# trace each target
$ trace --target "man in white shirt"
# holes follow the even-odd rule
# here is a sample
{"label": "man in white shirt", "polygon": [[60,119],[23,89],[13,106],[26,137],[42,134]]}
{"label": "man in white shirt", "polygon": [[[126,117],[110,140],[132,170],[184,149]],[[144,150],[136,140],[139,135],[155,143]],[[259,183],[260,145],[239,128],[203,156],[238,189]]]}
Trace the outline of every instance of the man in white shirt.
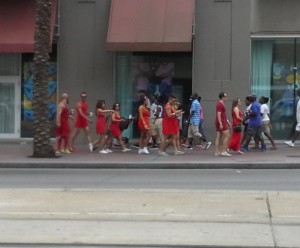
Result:
{"label": "man in white shirt", "polygon": [[[295,128],[295,132],[291,140],[289,141],[285,141],[285,145],[286,144],[291,147],[295,147],[295,141],[297,138],[300,132],[300,101],[299,99],[297,105],[296,116],[297,124]],[[297,96],[300,97],[300,88],[298,88],[297,91]]]}

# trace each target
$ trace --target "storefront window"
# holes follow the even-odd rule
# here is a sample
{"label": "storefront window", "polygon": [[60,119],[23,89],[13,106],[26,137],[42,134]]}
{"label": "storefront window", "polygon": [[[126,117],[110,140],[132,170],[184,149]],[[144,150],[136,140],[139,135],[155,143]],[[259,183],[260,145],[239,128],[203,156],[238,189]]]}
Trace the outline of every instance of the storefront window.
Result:
{"label": "storefront window", "polygon": [[[182,104],[187,104],[192,90],[192,53],[118,53],[116,57],[116,100],[120,102],[122,107],[121,112],[124,116],[130,114],[135,115],[137,110],[139,100],[140,92],[145,91],[148,97],[152,100],[154,96],[161,96],[162,101],[166,101],[169,95],[175,95]],[[127,131],[127,136],[132,137],[137,137],[138,133],[134,132],[138,128],[134,128]]]}
{"label": "storefront window", "polygon": [[295,93],[299,87],[300,79],[300,42],[295,39],[287,39],[285,40],[253,40],[252,45],[252,91],[256,93],[258,97],[263,96],[269,97],[269,103],[273,138],[281,140],[286,139],[292,134],[295,117],[295,107],[298,100]]}

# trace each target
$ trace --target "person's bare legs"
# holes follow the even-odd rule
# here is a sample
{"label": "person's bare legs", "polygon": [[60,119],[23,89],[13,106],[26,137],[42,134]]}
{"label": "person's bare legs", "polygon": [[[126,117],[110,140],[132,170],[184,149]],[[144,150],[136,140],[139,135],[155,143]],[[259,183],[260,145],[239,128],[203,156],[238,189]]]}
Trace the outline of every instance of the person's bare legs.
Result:
{"label": "person's bare legs", "polygon": [[74,143],[76,139],[79,134],[81,129],[79,128],[75,128],[75,129],[72,136],[71,141],[71,146],[72,150],[74,146]]}
{"label": "person's bare legs", "polygon": [[223,139],[222,145],[220,146],[222,150],[220,151],[225,152],[227,151],[227,147],[229,142],[230,135],[229,130],[224,130],[226,131],[222,131],[222,135]]}
{"label": "person's bare legs", "polygon": [[217,131],[215,143],[215,155],[216,155],[220,154],[221,150],[220,151],[221,146],[220,148],[221,144],[220,146],[221,143],[222,133],[223,132]]}

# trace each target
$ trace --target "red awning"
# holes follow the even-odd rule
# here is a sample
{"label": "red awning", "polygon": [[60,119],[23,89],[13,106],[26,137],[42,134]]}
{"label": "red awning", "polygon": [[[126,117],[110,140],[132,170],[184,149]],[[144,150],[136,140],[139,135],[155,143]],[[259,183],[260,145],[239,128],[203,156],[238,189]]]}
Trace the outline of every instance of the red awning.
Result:
{"label": "red awning", "polygon": [[111,51],[192,51],[192,28],[195,5],[195,0],[112,0],[107,41],[107,49]]}
{"label": "red awning", "polygon": [[[2,1],[0,8],[0,53],[32,53],[34,50],[34,43],[35,21],[35,0],[8,0],[6,1]],[[57,4],[57,0],[52,0],[51,32],[51,45],[52,41],[54,28],[56,16]]]}

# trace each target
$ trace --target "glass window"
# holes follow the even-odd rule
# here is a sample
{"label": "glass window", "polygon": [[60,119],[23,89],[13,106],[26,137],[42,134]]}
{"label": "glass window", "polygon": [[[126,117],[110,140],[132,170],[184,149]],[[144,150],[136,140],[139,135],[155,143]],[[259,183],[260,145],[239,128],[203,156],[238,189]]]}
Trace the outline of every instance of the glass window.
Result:
{"label": "glass window", "polygon": [[[121,105],[121,112],[124,117],[130,114],[135,115],[137,111],[141,91],[144,91],[152,102],[154,95],[161,96],[162,101],[166,101],[169,95],[175,95],[182,104],[187,104],[192,90],[192,53],[118,53],[116,56],[116,99]],[[137,128],[132,128],[126,134],[130,137],[137,137],[139,133],[136,133]]]}
{"label": "glass window", "polygon": [[9,134],[14,133],[15,123],[15,84],[11,83],[9,83],[3,82],[0,78],[0,133],[3,134]]}
{"label": "glass window", "polygon": [[295,107],[298,100],[295,93],[299,87],[300,79],[300,49],[299,42],[295,39],[280,39],[276,40],[252,40],[252,91],[257,94],[258,97],[263,96],[269,97],[270,114],[272,126],[272,136],[276,139],[287,139],[293,131],[295,122]]}
{"label": "glass window", "polygon": [[19,58],[20,58],[19,54],[3,53],[1,54],[0,52],[0,75],[3,76],[18,76],[20,72],[19,71]]}

